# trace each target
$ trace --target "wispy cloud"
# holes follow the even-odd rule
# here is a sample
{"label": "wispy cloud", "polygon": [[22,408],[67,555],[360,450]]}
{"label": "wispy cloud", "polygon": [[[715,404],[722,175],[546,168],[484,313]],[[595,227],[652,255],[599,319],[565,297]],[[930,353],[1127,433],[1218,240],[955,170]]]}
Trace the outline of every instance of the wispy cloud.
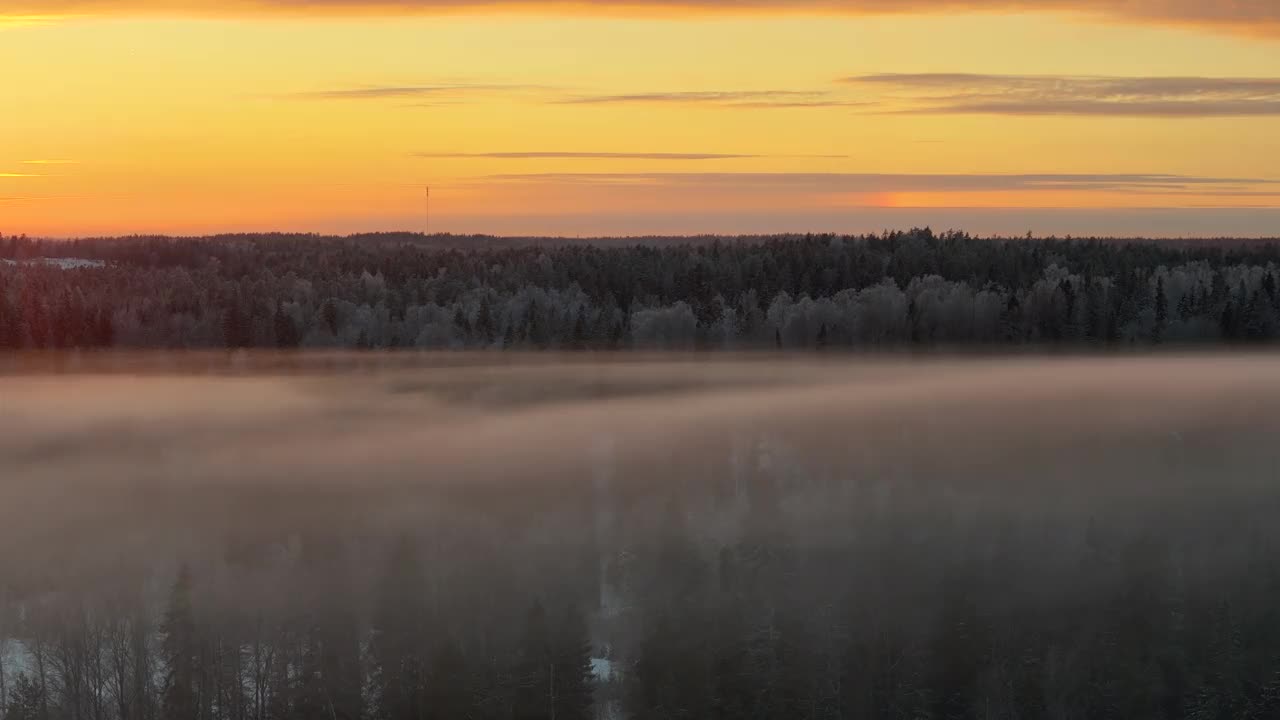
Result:
{"label": "wispy cloud", "polygon": [[53,24],[65,19],[65,16],[55,15],[27,14],[18,14],[6,13],[4,0],[0,0],[0,30],[23,28],[35,26],[41,26]]}
{"label": "wispy cloud", "polygon": [[593,105],[694,105],[745,108],[794,108],[856,106],[866,104],[848,100],[824,91],[770,90],[718,90],[714,91],[670,91],[617,94],[573,95],[552,100],[558,104]]}
{"label": "wispy cloud", "polygon": [[304,100],[346,100],[350,101],[373,100],[420,99],[445,99],[477,94],[523,93],[546,90],[544,86],[518,84],[469,83],[443,83],[426,85],[373,85],[360,87],[327,89],[299,92],[287,94],[282,97]]}
{"label": "wispy cloud", "polygon": [[1226,195],[1265,192],[1267,188],[1280,186],[1280,180],[1139,173],[1135,174],[885,174],[853,173],[537,173],[533,174],[500,174],[487,177],[491,182],[553,185],[676,188],[682,189],[697,188],[715,190],[821,193],[1083,191],[1101,192],[1184,193],[1218,192]]}
{"label": "wispy cloud", "polygon": [[22,178],[43,177],[40,175],[21,173],[14,173],[0,172],[0,178]]}
{"label": "wispy cloud", "polygon": [[19,162],[19,164],[30,165],[70,165],[79,164],[80,161],[64,159],[34,159],[32,160],[23,160]]}
{"label": "wispy cloud", "polygon": [[1270,0],[593,0],[587,3],[582,0],[0,0],[0,16],[43,16],[66,13],[110,13],[172,15],[176,14],[233,16],[254,13],[311,15],[326,14],[402,14],[497,10],[586,15],[792,14],[854,15],[983,12],[1051,12],[1104,20],[1186,26],[1238,33],[1280,35],[1280,4]]}
{"label": "wispy cloud", "polygon": [[742,108],[806,108],[867,106],[873,103],[851,100],[825,90],[722,90],[666,91],[628,93],[589,93],[567,94],[564,89],[549,85],[449,82],[418,85],[370,85],[355,87],[331,88],[282,94],[274,97],[314,101],[365,101],[414,100],[423,101],[410,106],[433,106],[461,102],[468,98],[511,95],[516,96],[537,96],[540,101],[555,105],[658,105]]}
{"label": "wispy cloud", "polygon": [[520,152],[440,153],[415,153],[414,157],[427,158],[489,159],[627,159],[689,161],[727,159],[757,158],[761,155],[705,153],[622,152],[576,152],[554,151],[527,151]]}
{"label": "wispy cloud", "polygon": [[672,161],[695,161],[737,159],[755,159],[769,157],[815,158],[837,159],[848,157],[843,155],[770,155],[748,154],[711,153],[649,152],[590,152],[568,151],[520,151],[518,152],[485,152],[465,153],[457,152],[415,153],[413,157],[426,158],[469,159],[504,159],[509,160],[532,159],[618,159]]}
{"label": "wispy cloud", "polygon": [[1123,116],[1181,118],[1208,117],[1251,117],[1280,115],[1280,78],[1150,77],[1112,77],[936,73],[932,74],[876,74],[844,78],[843,83],[863,88],[894,92],[901,109],[889,111],[913,114],[945,114]]}

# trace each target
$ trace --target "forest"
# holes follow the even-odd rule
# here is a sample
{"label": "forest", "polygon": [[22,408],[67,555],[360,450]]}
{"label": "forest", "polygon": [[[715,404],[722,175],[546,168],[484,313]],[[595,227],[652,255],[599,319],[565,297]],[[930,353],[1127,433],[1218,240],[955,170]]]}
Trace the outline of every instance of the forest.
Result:
{"label": "forest", "polygon": [[0,236],[0,348],[261,348],[610,350],[615,349],[870,349],[990,347],[1064,348],[1186,346],[1268,343],[1280,334],[1280,244],[1224,240],[1199,242],[1081,239],[989,239],[918,229],[863,237],[816,235],[745,238],[528,239],[392,234],[338,238],[303,235],[247,235],[194,238],[140,237],[50,241]]}
{"label": "forest", "polygon": [[[1280,366],[1269,353],[1045,353],[1041,350],[1263,347],[1280,333],[1280,244],[972,237],[923,229],[872,236],[575,240],[425,236],[0,239],[0,350],[0,426],[0,720],[864,720],[1267,720],[1280,717],[1280,491]],[[876,351],[937,348],[908,356]]]}
{"label": "forest", "polygon": [[[413,371],[340,373],[332,377],[87,375],[19,376],[1,384],[0,463],[11,480],[0,485],[0,716],[10,720],[609,719],[728,718],[838,720],[1078,719],[1261,720],[1280,715],[1280,530],[1276,524],[1280,375],[1272,358],[1170,358],[1086,359],[858,364],[682,361],[528,366],[432,365]],[[510,396],[534,385],[550,390],[542,400]]]}

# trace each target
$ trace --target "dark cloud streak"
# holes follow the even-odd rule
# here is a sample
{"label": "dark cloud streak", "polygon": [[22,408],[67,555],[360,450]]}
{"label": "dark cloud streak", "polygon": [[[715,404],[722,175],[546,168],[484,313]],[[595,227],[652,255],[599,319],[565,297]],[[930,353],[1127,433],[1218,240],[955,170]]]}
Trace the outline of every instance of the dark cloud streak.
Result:
{"label": "dark cloud streak", "polygon": [[937,74],[879,74],[842,78],[843,84],[868,89],[899,91],[902,107],[885,112],[907,114],[969,114],[1027,116],[1039,115],[1156,117],[1171,118],[1220,117],[1255,117],[1280,115],[1280,78],[1144,77],[1113,77],[1014,75],[941,73]]}
{"label": "dark cloud streak", "polygon": [[415,153],[413,157],[426,158],[455,159],[619,159],[673,161],[695,161],[733,159],[754,159],[777,157],[828,159],[839,159],[848,157],[843,155],[775,155],[711,153],[637,152],[586,152],[564,151],[523,151],[519,152],[483,152],[469,153],[453,152],[431,153]]}
{"label": "dark cloud streak", "polygon": [[414,157],[427,158],[475,159],[625,159],[689,161],[728,159],[759,158],[764,156],[751,154],[690,153],[636,152],[578,152],[556,151],[528,151],[522,152],[436,153],[416,153]]}
{"label": "dark cloud streak", "polygon": [[870,103],[852,101],[823,91],[771,90],[713,90],[709,91],[668,91],[635,93],[568,96],[552,101],[556,104],[581,105],[677,105],[761,109],[848,107],[866,106]]}
{"label": "dark cloud streak", "polygon": [[1161,174],[885,174],[863,173],[539,173],[491,175],[486,179],[492,182],[580,186],[608,186],[670,188],[697,188],[739,191],[872,193],[879,192],[1056,191],[1139,192],[1147,194],[1199,193],[1200,188],[1229,195],[1261,192],[1258,188],[1280,184],[1280,180],[1207,177]]}
{"label": "dark cloud streak", "polygon": [[308,100],[384,100],[445,97],[455,95],[482,93],[516,93],[537,91],[547,89],[541,86],[512,84],[476,84],[458,83],[452,84],[392,86],[381,85],[353,88],[341,88],[293,93],[283,96],[288,98]]}
{"label": "dark cloud streak", "polygon": [[586,3],[581,0],[0,0],[0,15],[45,15],[66,13],[231,16],[253,14],[331,15],[336,14],[417,14],[492,10],[549,12],[568,15],[795,14],[850,15],[1002,12],[1016,13],[1047,12],[1074,14],[1085,18],[1160,25],[1178,25],[1256,35],[1280,35],[1280,4],[1270,0],[595,0]]}

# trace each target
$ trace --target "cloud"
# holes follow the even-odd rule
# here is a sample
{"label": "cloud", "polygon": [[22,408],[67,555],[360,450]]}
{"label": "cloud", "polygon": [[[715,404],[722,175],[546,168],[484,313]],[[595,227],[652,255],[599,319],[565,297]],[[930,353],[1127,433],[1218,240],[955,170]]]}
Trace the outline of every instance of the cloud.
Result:
{"label": "cloud", "polygon": [[582,0],[0,0],[0,16],[26,16],[73,13],[116,13],[170,15],[177,14],[227,16],[268,13],[301,15],[336,14],[400,14],[490,11],[517,11],[585,15],[798,14],[849,15],[996,12],[1043,12],[1064,13],[1094,19],[1152,24],[1181,25],[1249,34],[1280,36],[1280,4],[1272,0],[593,0],[587,3]]}
{"label": "cloud", "polygon": [[604,186],[711,189],[716,190],[819,193],[1075,191],[1116,192],[1139,192],[1154,194],[1217,191],[1227,195],[1243,192],[1259,192],[1258,188],[1280,185],[1280,180],[1250,178],[1206,177],[1164,174],[939,174],[811,173],[537,173],[533,174],[500,174],[487,177],[491,182],[575,186]]}
{"label": "cloud", "polygon": [[28,27],[32,26],[47,25],[56,22],[62,18],[49,15],[25,15],[7,14],[3,11],[4,5],[3,0],[0,0],[0,30]]}
{"label": "cloud", "polygon": [[[694,161],[732,159],[753,159],[769,157],[781,157],[774,155],[712,153],[631,152],[584,152],[562,151],[522,151],[520,152],[488,152],[466,153],[451,152],[435,153],[415,153],[413,157],[426,158],[486,159],[621,159],[675,161]],[[788,155],[784,157],[825,158],[830,159],[848,157],[843,155]]]}
{"label": "cloud", "polygon": [[352,101],[455,97],[468,94],[497,93],[517,93],[547,89],[543,86],[511,84],[461,83],[444,83],[429,85],[375,85],[362,87],[329,89],[293,93],[282,96],[288,98],[307,100],[348,100]]}
{"label": "cloud", "polygon": [[1280,78],[1148,77],[1112,77],[938,73],[934,74],[876,74],[843,78],[843,83],[867,89],[899,91],[902,108],[889,111],[911,114],[947,114],[1109,116],[1182,118],[1205,117],[1255,117],[1280,115]]}
{"label": "cloud", "polygon": [[425,105],[447,104],[478,96],[541,94],[540,99],[554,105],[637,105],[747,109],[821,108],[862,108],[892,114],[939,114],[1119,116],[1181,118],[1204,117],[1259,117],[1280,115],[1280,78],[1180,77],[1112,77],[943,73],[917,74],[884,73],[841,78],[839,84],[846,90],[857,90],[876,101],[850,98],[839,91],[778,89],[665,91],[595,94],[554,94],[558,89],[546,85],[452,82],[413,85],[376,85],[323,89],[285,94],[279,97],[313,101],[370,101],[419,100]]}
{"label": "cloud", "polygon": [[0,178],[22,178],[43,177],[39,175],[20,173],[10,173],[0,172]]}
{"label": "cloud", "polygon": [[79,164],[79,162],[74,160],[60,159],[36,159],[32,160],[24,160],[19,162],[19,164],[32,165],[68,165]]}
{"label": "cloud", "polygon": [[698,105],[743,108],[791,108],[864,106],[868,103],[854,102],[834,96],[824,91],[766,90],[733,90],[729,91],[683,91],[569,96],[553,101],[558,104],[595,105],[636,104],[661,105]]}
{"label": "cloud", "polygon": [[414,157],[427,158],[492,159],[630,159],[653,160],[686,160],[691,161],[721,159],[758,158],[763,156],[757,155],[706,153],[670,153],[654,152],[650,153],[614,152],[574,152],[552,151],[530,151],[526,152],[437,153],[416,153]]}

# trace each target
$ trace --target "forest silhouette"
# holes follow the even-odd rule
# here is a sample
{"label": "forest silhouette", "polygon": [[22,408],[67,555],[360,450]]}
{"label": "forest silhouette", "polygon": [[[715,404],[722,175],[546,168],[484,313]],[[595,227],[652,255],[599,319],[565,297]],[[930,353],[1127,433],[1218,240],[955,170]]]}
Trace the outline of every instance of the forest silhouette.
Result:
{"label": "forest silhouette", "polygon": [[1277,245],[1263,242],[1167,242],[1084,239],[976,239],[960,233],[935,234],[928,229],[861,237],[814,235],[759,238],[610,239],[589,241],[386,234],[343,238],[273,235],[56,241],[0,238],[0,343],[0,348],[261,348],[605,350],[630,349],[857,349],[997,347],[1103,348],[1267,343],[1280,333]]}

